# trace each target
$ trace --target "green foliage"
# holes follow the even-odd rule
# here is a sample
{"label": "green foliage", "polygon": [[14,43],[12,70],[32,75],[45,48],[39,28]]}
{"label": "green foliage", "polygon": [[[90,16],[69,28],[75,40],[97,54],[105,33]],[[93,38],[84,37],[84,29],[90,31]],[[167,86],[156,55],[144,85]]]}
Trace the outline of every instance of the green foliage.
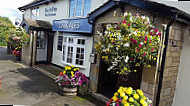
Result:
{"label": "green foliage", "polygon": [[9,18],[5,17],[1,17],[0,15],[0,46],[6,46],[7,42],[6,44],[6,37],[10,35],[11,34],[10,31],[12,28],[16,28],[15,27],[12,23]]}

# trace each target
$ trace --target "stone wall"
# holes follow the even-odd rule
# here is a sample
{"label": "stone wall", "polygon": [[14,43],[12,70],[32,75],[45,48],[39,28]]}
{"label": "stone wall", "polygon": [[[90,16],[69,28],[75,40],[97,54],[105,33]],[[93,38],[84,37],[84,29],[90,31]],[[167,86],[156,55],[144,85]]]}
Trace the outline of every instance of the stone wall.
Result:
{"label": "stone wall", "polygon": [[[183,44],[183,34],[185,26],[185,24],[182,24],[178,22],[175,22],[171,28],[170,27],[169,45],[168,45],[166,61],[164,72],[163,82],[160,100],[160,106],[171,106],[173,102],[174,94],[176,85],[176,81],[180,62],[181,51]],[[148,96],[155,104],[157,89],[159,75],[160,63],[160,61],[157,65],[159,66],[152,66],[154,67],[148,69],[144,68],[142,77],[141,88],[147,97]],[[100,31],[102,23],[114,23],[121,22],[121,17],[119,16],[123,15],[123,14],[119,8],[115,8],[107,12],[97,19],[96,18],[94,29],[94,35],[93,33],[94,39],[94,45],[96,44],[99,39],[97,36],[97,31]],[[96,64],[92,64],[91,66],[90,81],[90,90],[92,93],[97,92],[99,69],[99,59],[96,60],[98,61]],[[163,26],[167,25],[171,19],[159,17],[156,17],[154,23],[158,29],[162,31],[162,36],[163,34]],[[136,14],[137,10],[137,9],[143,14],[150,17],[154,16],[151,13],[133,6],[126,5],[128,6],[125,7],[125,11],[130,12],[134,15]],[[113,17],[113,14],[115,10],[116,12],[117,10],[116,15],[117,18]]]}
{"label": "stone wall", "polygon": [[176,22],[172,27],[170,32],[168,48],[167,47],[166,61],[165,65],[164,74],[162,85],[161,95],[160,100],[160,106],[172,106],[174,95],[176,87],[176,82],[179,69],[181,55],[182,47],[183,47],[184,33],[186,25]]}

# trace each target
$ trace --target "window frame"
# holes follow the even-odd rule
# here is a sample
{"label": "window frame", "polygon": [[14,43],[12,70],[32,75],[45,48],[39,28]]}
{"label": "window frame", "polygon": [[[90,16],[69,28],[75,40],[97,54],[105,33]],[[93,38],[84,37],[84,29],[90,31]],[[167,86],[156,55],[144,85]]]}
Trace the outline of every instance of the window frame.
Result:
{"label": "window frame", "polygon": [[[42,36],[41,32],[43,31],[38,31],[37,37],[36,41],[37,39],[36,44],[36,48],[39,49],[45,49],[45,32],[43,30],[44,34]],[[42,43],[38,44],[38,37],[42,38],[40,37],[43,36],[43,39],[40,39]],[[38,47],[37,45],[39,45],[42,44],[42,47]]]}
{"label": "window frame", "polygon": [[[85,0],[82,0],[82,5],[81,16],[76,16],[76,12],[77,2],[79,0],[74,0],[75,4],[73,12],[73,16],[72,17],[70,16],[71,8],[71,0],[69,2],[69,18],[82,18],[87,16],[88,15],[84,16]],[[92,2],[92,0],[90,0],[90,3],[93,3]],[[91,8],[91,4],[90,4],[90,8]],[[89,11],[90,13],[90,10]]]}
{"label": "window frame", "polygon": [[[33,7],[35,8],[31,8],[31,17],[29,18],[34,19],[36,20],[39,19],[40,15],[40,11],[39,7]],[[33,9],[35,12],[35,17],[32,16],[33,12],[32,13]],[[37,12],[37,10],[38,10],[38,11]]]}
{"label": "window frame", "polygon": [[[63,36],[58,36],[57,49],[57,50],[62,51],[63,49]],[[60,38],[61,38],[61,39],[60,40]],[[59,45],[60,44],[62,45]],[[62,47],[59,47],[60,46]]]}
{"label": "window frame", "polygon": [[[62,63],[64,63],[66,65],[74,65],[75,67],[86,68],[86,62],[85,64],[86,59],[85,54],[86,56],[86,48],[87,38],[83,37],[79,37],[67,36],[63,36],[62,52],[62,60],[61,58]],[[83,48],[84,50],[83,65],[77,64],[76,63],[77,48]],[[68,47],[73,47],[73,52],[72,63],[67,62],[68,52]],[[78,39],[82,39],[85,40],[85,44],[84,45],[78,44],[77,43]],[[68,40],[69,42],[69,38],[73,38],[73,43],[69,43]],[[65,37],[67,42],[64,42],[64,41]],[[65,48],[65,49],[63,48],[64,46]]]}

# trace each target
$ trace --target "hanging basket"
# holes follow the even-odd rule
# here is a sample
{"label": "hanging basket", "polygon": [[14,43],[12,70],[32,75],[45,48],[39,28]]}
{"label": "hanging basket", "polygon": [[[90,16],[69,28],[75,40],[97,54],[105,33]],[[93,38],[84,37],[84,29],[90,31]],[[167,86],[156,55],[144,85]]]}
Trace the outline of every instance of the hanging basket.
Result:
{"label": "hanging basket", "polygon": [[63,86],[65,87],[61,87],[60,92],[63,96],[76,96],[77,94],[77,86],[73,87],[69,87]]}

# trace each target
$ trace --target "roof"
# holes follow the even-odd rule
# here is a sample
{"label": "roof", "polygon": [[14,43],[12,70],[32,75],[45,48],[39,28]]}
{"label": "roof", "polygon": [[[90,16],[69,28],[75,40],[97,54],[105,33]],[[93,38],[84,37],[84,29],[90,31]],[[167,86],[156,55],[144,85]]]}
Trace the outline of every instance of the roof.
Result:
{"label": "roof", "polygon": [[187,24],[190,24],[190,15],[187,13],[177,8],[160,3],[155,2],[151,1],[143,0],[109,0],[109,1],[105,3],[93,11],[89,14],[88,13],[89,22],[92,23],[96,20],[97,17],[101,16],[101,14],[102,14],[117,6],[121,8],[128,4],[138,7],[151,12],[158,15],[158,16],[171,18],[175,14],[177,14],[177,16],[176,20],[180,21]]}
{"label": "roof", "polygon": [[23,22],[22,20],[21,26],[23,26],[25,24],[29,27],[35,28],[38,29],[52,29],[52,26],[50,22],[41,20],[36,20],[25,18]]}
{"label": "roof", "polygon": [[30,3],[18,8],[20,11],[25,10],[29,8],[35,7],[43,4],[48,4],[46,3],[57,1],[55,0],[35,0],[31,2]]}

